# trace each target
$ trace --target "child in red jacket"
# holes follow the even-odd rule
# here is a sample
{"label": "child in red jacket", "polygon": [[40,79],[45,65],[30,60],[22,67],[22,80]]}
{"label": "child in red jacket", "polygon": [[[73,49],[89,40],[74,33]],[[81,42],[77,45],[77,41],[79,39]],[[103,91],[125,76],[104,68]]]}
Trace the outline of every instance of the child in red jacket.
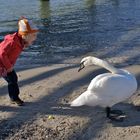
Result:
{"label": "child in red jacket", "polygon": [[12,103],[15,103],[20,106],[24,104],[24,103],[19,97],[19,93],[18,78],[15,71],[13,67],[16,62],[16,61],[23,49],[29,46],[36,40],[38,29],[31,24],[26,18],[23,18],[18,21],[18,32],[17,32],[13,34],[6,35],[4,39],[0,44],[0,76],[2,76],[8,83],[8,90],[10,99]]}

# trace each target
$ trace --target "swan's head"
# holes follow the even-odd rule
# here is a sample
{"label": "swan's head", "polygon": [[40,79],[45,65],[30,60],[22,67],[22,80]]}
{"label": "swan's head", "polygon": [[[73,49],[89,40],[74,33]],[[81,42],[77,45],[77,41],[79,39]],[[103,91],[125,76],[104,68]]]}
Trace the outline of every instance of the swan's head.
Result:
{"label": "swan's head", "polygon": [[89,66],[93,64],[93,62],[92,62],[94,57],[90,56],[86,57],[85,57],[81,60],[80,65],[78,72],[87,66]]}

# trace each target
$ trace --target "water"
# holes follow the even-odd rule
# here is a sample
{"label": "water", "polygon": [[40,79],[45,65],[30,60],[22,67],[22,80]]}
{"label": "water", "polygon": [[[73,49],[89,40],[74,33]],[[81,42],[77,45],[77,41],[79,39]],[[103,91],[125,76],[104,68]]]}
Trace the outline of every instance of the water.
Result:
{"label": "water", "polygon": [[6,34],[14,32],[17,30],[17,20],[21,15],[33,20],[36,23],[40,30],[37,41],[31,46],[22,53],[20,58],[16,64],[23,65],[30,64],[32,61],[32,64],[41,64],[50,62],[55,63],[61,62],[64,60],[88,54],[90,54],[104,58],[124,57],[129,58],[126,63],[130,63],[132,61],[138,64],[140,61],[140,19],[140,0],[79,0],[52,0],[48,1],[32,0],[24,0],[20,1],[16,0],[0,0],[0,39],[2,39]]}

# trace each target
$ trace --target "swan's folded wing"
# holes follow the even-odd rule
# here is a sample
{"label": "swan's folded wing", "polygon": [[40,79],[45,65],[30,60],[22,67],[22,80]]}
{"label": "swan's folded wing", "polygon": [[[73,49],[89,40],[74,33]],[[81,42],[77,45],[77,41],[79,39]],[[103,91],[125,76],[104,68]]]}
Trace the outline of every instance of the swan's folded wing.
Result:
{"label": "swan's folded wing", "polygon": [[132,83],[131,79],[130,79],[123,75],[113,74],[114,75],[107,73],[109,74],[103,74],[96,77],[92,80],[88,88],[88,90],[92,91],[95,94],[99,96],[97,97],[103,97],[103,96],[107,97],[108,96],[114,98],[114,97],[117,98],[117,97],[120,98],[130,96],[130,94],[134,92],[133,84]]}

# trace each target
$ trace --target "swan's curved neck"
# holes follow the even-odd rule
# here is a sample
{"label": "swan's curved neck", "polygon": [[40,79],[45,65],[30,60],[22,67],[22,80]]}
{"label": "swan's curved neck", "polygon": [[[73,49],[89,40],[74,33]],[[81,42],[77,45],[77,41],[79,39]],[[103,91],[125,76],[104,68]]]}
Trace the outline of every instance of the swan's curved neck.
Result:
{"label": "swan's curved neck", "polygon": [[92,57],[92,60],[91,60],[93,64],[98,66],[103,67],[112,73],[119,73],[120,71],[120,70],[116,68],[107,62],[98,58],[94,57]]}

